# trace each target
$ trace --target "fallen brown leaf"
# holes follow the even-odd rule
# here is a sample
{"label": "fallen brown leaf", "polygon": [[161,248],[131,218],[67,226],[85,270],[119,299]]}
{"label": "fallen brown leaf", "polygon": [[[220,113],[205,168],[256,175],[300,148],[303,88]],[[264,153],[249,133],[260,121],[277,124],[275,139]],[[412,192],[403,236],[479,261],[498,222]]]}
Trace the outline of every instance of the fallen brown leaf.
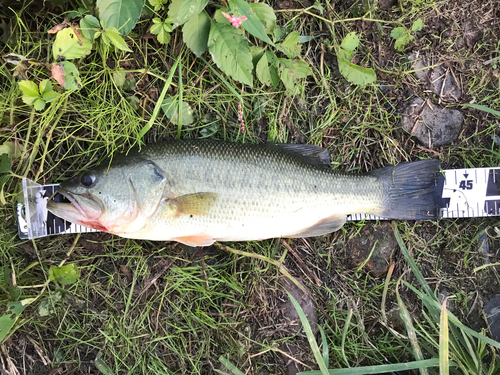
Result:
{"label": "fallen brown leaf", "polygon": [[66,27],[65,23],[62,23],[55,26],[47,31],[48,34],[56,34],[60,31]]}
{"label": "fallen brown leaf", "polygon": [[53,78],[58,82],[61,87],[65,87],[65,71],[64,66],[56,64],[51,65],[51,73],[52,73],[51,77]]}

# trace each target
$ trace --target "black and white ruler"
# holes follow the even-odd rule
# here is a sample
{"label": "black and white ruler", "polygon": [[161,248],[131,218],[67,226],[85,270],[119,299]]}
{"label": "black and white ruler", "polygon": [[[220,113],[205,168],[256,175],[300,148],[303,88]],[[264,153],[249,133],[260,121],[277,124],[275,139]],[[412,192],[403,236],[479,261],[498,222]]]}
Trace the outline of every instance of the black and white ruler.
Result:
{"label": "black and white ruler", "polygon": [[[438,178],[435,187],[437,195],[441,197],[439,218],[466,218],[477,217],[500,216],[500,167],[497,168],[480,168],[445,170]],[[72,223],[55,216],[46,209],[47,199],[53,195],[58,185],[54,184],[48,185],[40,185],[24,177],[23,182],[23,191],[24,203],[18,203],[17,210],[19,236],[23,239],[33,239],[56,234],[97,232],[96,230]],[[385,220],[374,215],[354,214],[347,217],[348,221],[373,220]],[[58,193],[53,199],[57,201],[65,200]]]}

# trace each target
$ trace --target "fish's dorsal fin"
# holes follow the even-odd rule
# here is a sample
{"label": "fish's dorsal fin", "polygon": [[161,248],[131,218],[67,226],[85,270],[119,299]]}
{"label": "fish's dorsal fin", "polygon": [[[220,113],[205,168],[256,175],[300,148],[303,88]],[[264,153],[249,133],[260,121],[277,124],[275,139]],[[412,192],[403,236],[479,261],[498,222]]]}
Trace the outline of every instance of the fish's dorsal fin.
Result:
{"label": "fish's dorsal fin", "polygon": [[187,215],[192,216],[200,216],[208,213],[213,206],[216,200],[218,195],[215,193],[204,192],[202,193],[196,193],[184,195],[168,200],[168,204],[175,209],[175,216]]}
{"label": "fish's dorsal fin", "polygon": [[320,220],[312,226],[305,228],[301,231],[292,235],[288,235],[284,237],[292,238],[312,237],[324,235],[338,230],[345,224],[346,220],[346,216],[343,214],[335,214]]}
{"label": "fish's dorsal fin", "polygon": [[304,162],[304,163],[312,165],[319,168],[331,168],[331,161],[329,151],[325,148],[320,147],[320,146],[304,144],[286,144],[276,143],[271,145],[278,147],[294,155]]}

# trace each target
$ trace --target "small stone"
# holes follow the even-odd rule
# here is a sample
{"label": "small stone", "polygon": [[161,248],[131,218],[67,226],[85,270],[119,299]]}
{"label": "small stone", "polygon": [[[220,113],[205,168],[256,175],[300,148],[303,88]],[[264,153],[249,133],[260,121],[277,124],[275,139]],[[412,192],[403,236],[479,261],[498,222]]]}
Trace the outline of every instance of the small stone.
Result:
{"label": "small stone", "polygon": [[390,9],[394,6],[396,5],[396,0],[379,0],[379,5],[380,9]]}
{"label": "small stone", "polygon": [[494,340],[499,341],[500,339],[500,294],[497,294],[486,303],[483,310],[486,316],[492,337]]}
{"label": "small stone", "polygon": [[416,58],[416,54],[412,54],[408,57],[410,61],[414,61],[412,67],[415,71],[416,76],[420,82],[422,84],[437,95],[443,100],[448,101],[457,101],[462,96],[462,92],[457,81],[452,73],[450,69],[446,69],[442,64],[434,68],[424,69],[429,65],[425,57]]}
{"label": "small stone", "polygon": [[360,266],[370,256],[366,266],[375,277],[379,277],[386,272],[389,266],[391,258],[398,246],[393,231],[392,227],[389,222],[384,222],[378,225],[370,223],[365,225],[360,235],[354,237],[347,242],[347,249],[356,267]]}
{"label": "small stone", "polygon": [[442,99],[446,101],[457,101],[462,96],[462,92],[455,78],[450,70],[446,70],[443,66],[438,66],[431,71],[430,78],[430,89]]}
{"label": "small stone", "polygon": [[423,99],[417,97],[410,103],[402,117],[401,126],[413,136],[415,136],[425,147],[440,146],[453,142],[459,136],[463,121],[463,115],[460,111],[426,103]]}

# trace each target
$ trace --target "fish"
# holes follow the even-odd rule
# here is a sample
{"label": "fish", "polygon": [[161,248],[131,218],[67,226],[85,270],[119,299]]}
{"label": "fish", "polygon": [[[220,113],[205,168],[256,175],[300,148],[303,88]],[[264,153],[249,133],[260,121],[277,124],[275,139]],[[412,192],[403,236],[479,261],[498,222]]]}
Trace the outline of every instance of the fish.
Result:
{"label": "fish", "polygon": [[47,207],[53,214],[70,222],[128,238],[161,241],[175,241],[191,246],[208,246],[217,241],[249,241],[273,238],[293,238],[321,236],[342,228],[348,215],[360,213],[376,215],[387,219],[410,220],[436,219],[438,212],[438,197],[434,189],[440,169],[440,160],[432,159],[403,163],[360,174],[340,173],[329,168],[330,156],[327,150],[313,145],[281,144],[248,144],[202,140],[176,140],[149,144],[115,157],[60,184],[56,191],[68,200],[61,202],[49,201]]}

